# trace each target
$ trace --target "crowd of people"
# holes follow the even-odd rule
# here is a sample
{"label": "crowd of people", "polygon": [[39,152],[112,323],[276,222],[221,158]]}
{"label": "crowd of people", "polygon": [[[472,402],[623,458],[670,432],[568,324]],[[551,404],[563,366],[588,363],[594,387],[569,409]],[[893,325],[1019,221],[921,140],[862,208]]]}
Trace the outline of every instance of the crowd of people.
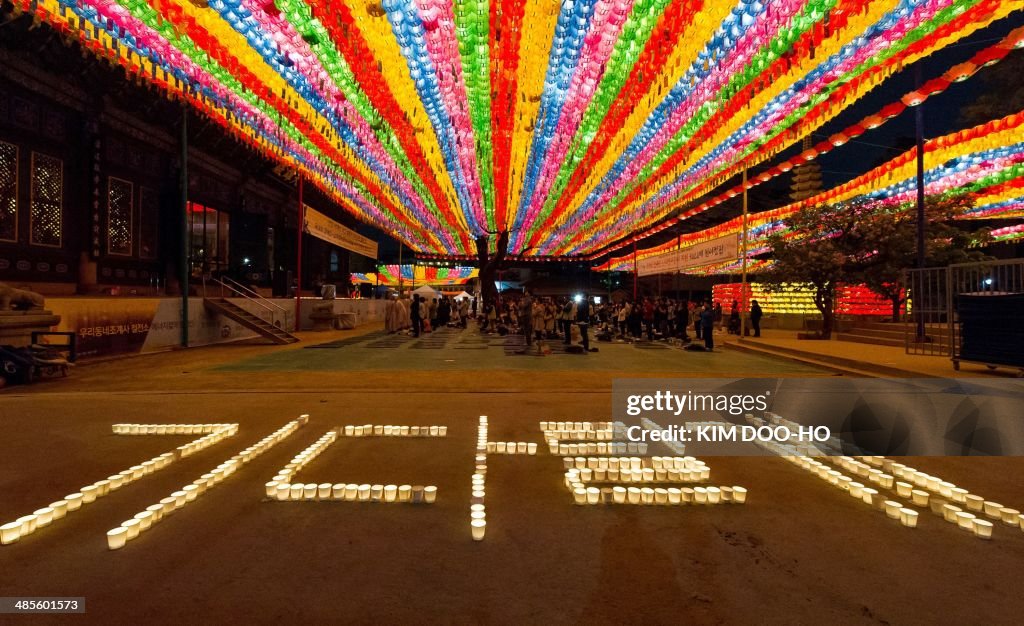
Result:
{"label": "crowd of people", "polygon": [[[600,341],[661,341],[697,345],[701,342],[704,350],[713,351],[715,332],[740,333],[741,318],[738,301],[733,300],[727,317],[720,302],[679,300],[665,297],[646,297],[614,303],[597,304],[589,297],[535,298],[527,291],[517,297],[505,297],[497,302],[478,306],[479,298],[454,299],[447,297],[427,299],[415,293],[411,300],[391,298],[385,307],[385,327],[388,332],[410,331],[415,336],[442,327],[466,328],[469,320],[475,319],[482,333],[524,335],[526,347],[541,341],[561,340],[567,345],[580,345],[584,353],[596,351],[590,344],[591,328]],[[759,337],[762,311],[757,300],[752,300],[748,318],[754,336]]]}

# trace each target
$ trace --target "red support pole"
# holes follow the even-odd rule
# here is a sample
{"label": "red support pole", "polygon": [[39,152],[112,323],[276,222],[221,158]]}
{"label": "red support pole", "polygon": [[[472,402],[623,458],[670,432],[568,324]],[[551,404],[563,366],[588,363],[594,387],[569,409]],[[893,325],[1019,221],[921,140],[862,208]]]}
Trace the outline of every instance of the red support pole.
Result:
{"label": "red support pole", "polygon": [[304,179],[300,170],[298,177],[298,202],[297,245],[296,279],[295,320],[294,329],[296,332],[300,330],[300,322],[302,266],[302,248],[304,224],[304,208],[303,195]]}
{"label": "red support pole", "polygon": [[638,294],[638,276],[637,253],[637,247],[635,239],[633,245],[634,250],[633,251],[634,281],[633,298],[634,304],[637,300]]}

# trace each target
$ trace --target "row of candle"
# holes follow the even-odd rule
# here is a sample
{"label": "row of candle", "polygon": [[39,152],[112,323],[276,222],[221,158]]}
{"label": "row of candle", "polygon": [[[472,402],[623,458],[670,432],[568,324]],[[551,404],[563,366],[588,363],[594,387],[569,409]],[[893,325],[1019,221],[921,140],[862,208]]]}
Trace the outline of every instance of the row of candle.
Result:
{"label": "row of candle", "polygon": [[216,430],[211,433],[193,441],[178,447],[177,450],[179,457],[184,458],[190,456],[218,443],[226,438],[234,436],[238,431],[238,425],[234,424]]}
{"label": "row of candle", "polygon": [[887,500],[879,494],[878,490],[858,482],[825,464],[809,457],[792,455],[794,447],[771,443],[760,443],[766,447],[779,449],[785,458],[848,494],[855,499],[886,513],[888,517],[899,520],[903,526],[910,528],[916,528],[919,516],[917,511],[893,500]]}
{"label": "row of candle", "polygon": [[615,438],[613,429],[603,429],[601,430],[573,431],[561,430],[544,430],[542,431],[546,439],[554,439],[566,441],[583,441],[587,440],[596,441],[609,441]]}
{"label": "row of candle", "polygon": [[237,429],[237,424],[130,424],[124,423],[112,425],[112,433],[118,435],[178,435],[209,434],[233,426]]}
{"label": "row of candle", "polygon": [[578,483],[572,489],[574,500],[577,505],[617,504],[668,505],[707,504],[733,503],[742,504],[746,502],[747,490],[740,486],[726,487],[710,487],[680,488],[670,487],[666,488],[634,487],[587,487]]}
{"label": "row of candle", "polygon": [[594,482],[623,483],[687,483],[708,480],[710,476],[710,469],[697,470],[693,471],[645,468],[641,470],[623,469],[574,469],[569,471],[578,472],[579,480],[584,483]]}
{"label": "row of candle", "polygon": [[347,425],[339,431],[348,437],[380,436],[423,437],[445,437],[447,433],[447,426],[409,426],[387,425],[365,425],[359,426]]}
{"label": "row of candle", "polygon": [[[951,504],[945,503],[941,505],[940,513],[945,521],[956,524],[960,528],[973,533],[976,537],[987,540],[992,538],[993,528],[994,526],[992,522],[980,518],[972,513],[963,511],[961,508]],[[1012,523],[1016,526],[1016,520]]]}
{"label": "row of candle", "polygon": [[603,442],[599,443],[562,443],[555,439],[548,439],[549,450],[551,454],[559,456],[571,456],[605,454],[614,455],[636,454],[645,455],[648,449],[648,443]]}
{"label": "row of candle", "polygon": [[[966,513],[960,516],[961,508],[948,504],[942,499],[932,498],[928,491],[913,489],[910,483],[896,482],[895,486],[898,495],[912,498],[913,503],[918,506],[931,506],[931,510],[942,516],[948,522],[958,524],[960,528],[971,531],[980,538],[990,539],[992,535],[992,523],[980,519],[978,524],[972,523],[976,516]],[[879,469],[871,467],[867,464],[849,457],[840,457],[836,462],[841,466],[869,479],[887,489],[893,489],[893,477],[884,473]],[[901,505],[888,499],[885,503],[886,512],[892,517],[899,517]],[[954,487],[949,483],[943,483],[951,491]],[[868,460],[874,461],[883,457],[869,457]],[[1017,523],[1015,518],[1013,524]]]}
{"label": "row of candle", "polygon": [[652,456],[647,458],[635,457],[563,457],[563,464],[565,469],[622,469],[641,470],[645,468],[686,471],[699,471],[709,468],[704,462],[691,456],[681,457]]}
{"label": "row of candle", "polygon": [[472,538],[476,541],[483,540],[486,530],[486,517],[484,500],[485,496],[485,478],[487,471],[487,454],[489,445],[488,438],[488,416],[480,416],[478,424],[478,436],[476,449],[474,473],[471,478],[472,489],[471,494],[470,525]]}
{"label": "row of candle", "polygon": [[11,544],[43,527],[63,518],[69,513],[79,510],[84,505],[89,504],[130,483],[165,467],[176,460],[176,453],[167,452],[128,469],[84,487],[78,491],[35,511],[12,522],[0,525],[0,545]]}
{"label": "row of candle", "polygon": [[437,486],[407,485],[354,484],[336,483],[307,484],[297,483],[290,484],[271,481],[265,484],[267,498],[279,501],[328,501],[406,503],[421,503],[430,504],[436,502]]}
{"label": "row of candle", "polygon": [[296,473],[318,456],[337,440],[338,434],[337,430],[329,430],[315,442],[297,455],[277,473],[273,480],[279,484],[290,484]]}
{"label": "row of candle", "polygon": [[538,444],[530,442],[487,442],[486,449],[487,453],[505,454],[523,454],[536,455]]}
{"label": "row of candle", "polygon": [[285,439],[301,426],[308,422],[308,415],[304,415],[290,422],[250,447],[244,449],[228,460],[181,489],[172,493],[124,522],[117,528],[107,531],[108,549],[116,550],[121,548],[167,516],[191,502],[235,472],[240,467],[256,458]]}
{"label": "row of candle", "polygon": [[[929,506],[934,513],[983,539],[991,539],[994,524],[979,517],[983,515],[1012,527],[1019,527],[1024,531],[1024,516],[1017,510],[983,498],[938,477],[929,475],[903,464],[894,462],[881,456],[871,456],[863,458],[873,465],[880,466],[911,482],[895,481],[895,491],[904,497],[911,497],[914,503],[920,506]],[[864,468],[868,465],[851,459],[852,463],[857,463]],[[877,473],[882,471],[871,467],[868,472]]]}
{"label": "row of candle", "polygon": [[540,427],[542,431],[570,431],[574,432],[585,431],[600,431],[611,430],[614,426],[613,422],[608,421],[596,422],[591,422],[587,421],[583,422],[551,421],[540,421]]}

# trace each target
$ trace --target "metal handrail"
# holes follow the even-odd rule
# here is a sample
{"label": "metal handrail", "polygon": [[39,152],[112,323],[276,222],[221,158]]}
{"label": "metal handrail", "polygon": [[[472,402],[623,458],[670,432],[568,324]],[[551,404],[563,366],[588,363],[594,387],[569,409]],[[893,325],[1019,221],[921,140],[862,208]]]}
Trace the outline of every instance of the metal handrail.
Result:
{"label": "metal handrail", "polygon": [[[285,309],[249,288],[226,276],[220,277],[209,277],[221,287],[221,298],[225,297],[224,292],[225,288],[243,298],[270,312],[270,325],[280,328],[277,324],[275,309],[285,315],[285,320],[287,320]],[[205,275],[204,277],[204,295],[205,293]]]}
{"label": "metal handrail", "polygon": [[272,301],[259,294],[259,293],[252,289],[243,285],[237,281],[227,276],[224,276],[219,279],[222,283],[225,281],[228,288],[241,294],[250,294],[256,300],[264,302],[274,308],[284,313],[285,309]]}

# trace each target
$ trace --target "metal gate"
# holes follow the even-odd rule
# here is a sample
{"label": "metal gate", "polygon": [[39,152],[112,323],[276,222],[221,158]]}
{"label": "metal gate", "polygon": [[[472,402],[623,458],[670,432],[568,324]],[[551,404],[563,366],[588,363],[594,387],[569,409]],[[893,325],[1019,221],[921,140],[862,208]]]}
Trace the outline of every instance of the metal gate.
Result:
{"label": "metal gate", "polygon": [[910,313],[905,335],[906,353],[911,354],[935,355],[955,357],[959,353],[960,341],[960,326],[956,313],[961,295],[1003,295],[1011,293],[1024,293],[1024,258],[949,265],[945,268],[931,268],[908,270],[905,279],[908,290],[908,298]]}

